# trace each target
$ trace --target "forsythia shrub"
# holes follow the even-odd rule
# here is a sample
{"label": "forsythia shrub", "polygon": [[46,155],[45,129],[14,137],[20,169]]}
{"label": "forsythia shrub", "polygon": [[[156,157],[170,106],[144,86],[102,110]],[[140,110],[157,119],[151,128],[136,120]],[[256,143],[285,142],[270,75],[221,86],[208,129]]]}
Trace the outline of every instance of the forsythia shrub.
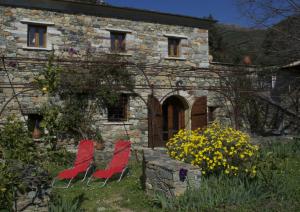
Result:
{"label": "forsythia shrub", "polygon": [[168,152],[171,158],[193,164],[194,165],[199,166],[203,175],[217,173],[215,174],[224,173],[227,175],[236,175],[244,173],[254,176],[256,175],[256,167],[254,163],[254,160],[257,155],[258,150],[258,146],[249,143],[249,135],[240,131],[227,127],[228,128],[221,127],[219,123],[213,123],[207,129],[187,130],[181,130],[169,140],[167,144]]}

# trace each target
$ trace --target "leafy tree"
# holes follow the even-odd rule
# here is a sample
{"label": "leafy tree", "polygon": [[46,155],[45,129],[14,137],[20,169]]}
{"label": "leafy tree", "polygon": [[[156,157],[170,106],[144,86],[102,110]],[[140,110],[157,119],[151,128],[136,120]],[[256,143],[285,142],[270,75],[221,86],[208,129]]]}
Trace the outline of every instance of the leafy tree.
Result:
{"label": "leafy tree", "polygon": [[300,0],[236,0],[238,6],[242,14],[250,19],[256,27],[262,27],[268,30],[262,46],[262,51],[263,53],[259,63],[263,65],[285,65],[299,59],[300,57],[299,47],[300,43]]}
{"label": "leafy tree", "polygon": [[300,15],[296,16],[291,16],[285,19],[279,23],[273,26],[269,29],[267,31],[266,37],[263,43],[262,48],[264,55],[261,61],[262,64],[267,65],[285,65],[292,62],[297,61],[300,57],[300,48],[299,50],[300,42]]}

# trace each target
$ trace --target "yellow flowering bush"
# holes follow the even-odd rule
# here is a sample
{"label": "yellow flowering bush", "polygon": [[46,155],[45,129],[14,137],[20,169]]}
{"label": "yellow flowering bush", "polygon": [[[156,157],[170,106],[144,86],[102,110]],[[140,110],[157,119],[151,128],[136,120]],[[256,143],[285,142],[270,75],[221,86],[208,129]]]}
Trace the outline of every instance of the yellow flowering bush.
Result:
{"label": "yellow flowering bush", "polygon": [[223,173],[227,175],[236,175],[244,173],[254,176],[256,175],[256,167],[254,163],[254,160],[258,152],[258,146],[249,143],[249,135],[229,127],[223,127],[218,123],[213,123],[207,129],[187,130],[181,130],[170,139],[167,144],[168,152],[171,158],[193,164],[194,165],[199,166],[202,173],[204,175],[216,173]]}

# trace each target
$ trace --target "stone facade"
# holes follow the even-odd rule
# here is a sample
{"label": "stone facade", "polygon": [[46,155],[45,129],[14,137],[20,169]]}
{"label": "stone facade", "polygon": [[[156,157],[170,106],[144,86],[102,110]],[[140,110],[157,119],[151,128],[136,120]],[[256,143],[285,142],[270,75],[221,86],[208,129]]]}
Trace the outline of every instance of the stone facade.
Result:
{"label": "stone facade", "polygon": [[[77,12],[66,12],[34,7],[30,8],[23,6],[8,6],[0,1],[0,52],[5,58],[5,64],[12,82],[17,92],[24,90],[29,86],[35,74],[40,71],[45,63],[36,61],[39,59],[46,59],[53,51],[59,58],[80,60],[80,56],[89,48],[96,54],[111,54],[110,47],[110,31],[126,32],[126,53],[119,53],[128,61],[137,64],[144,64],[143,70],[147,75],[149,83],[145,78],[140,70],[136,69],[136,91],[146,102],[152,86],[154,95],[162,105],[169,96],[179,96],[186,106],[185,112],[185,128],[191,128],[191,109],[197,97],[207,96],[207,107],[219,107],[217,95],[214,90],[208,89],[216,83],[216,76],[209,71],[209,60],[208,31],[207,27],[185,26],[185,24],[168,24],[141,20],[141,21],[123,18],[116,18],[98,15],[93,15]],[[94,117],[96,126],[100,129],[108,147],[114,146],[110,141],[129,135],[131,140],[136,144],[148,147],[148,107],[141,98],[130,98],[128,109],[128,120],[124,122],[108,122],[105,110]],[[48,97],[34,91],[19,95],[20,106],[16,101],[9,103],[2,118],[11,113],[19,114],[21,106],[24,114],[36,113],[41,105]],[[27,48],[27,32],[29,24],[38,24],[47,26],[47,48]],[[2,68],[0,82],[0,109],[13,93],[9,83],[8,78]],[[169,36],[181,38],[179,58],[168,57],[168,40]],[[74,49],[78,54],[71,56],[67,53],[70,48]],[[186,17],[177,17],[185,21]],[[105,7],[99,5],[93,7]],[[108,9],[114,9],[111,5]],[[175,17],[170,15],[170,19]]]}

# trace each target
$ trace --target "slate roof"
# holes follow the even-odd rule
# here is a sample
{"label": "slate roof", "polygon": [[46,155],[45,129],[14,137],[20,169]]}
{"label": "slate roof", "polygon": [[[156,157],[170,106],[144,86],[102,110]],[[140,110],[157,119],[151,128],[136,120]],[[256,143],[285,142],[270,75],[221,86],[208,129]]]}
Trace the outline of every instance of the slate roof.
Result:
{"label": "slate roof", "polygon": [[130,20],[171,25],[183,26],[197,28],[205,29],[209,29],[210,27],[215,21],[209,20],[209,19],[180,15],[165,13],[153,11],[130,8],[124,7],[119,7],[103,4],[94,4],[90,3],[74,2],[59,0],[0,0],[0,5],[4,6],[17,7],[32,9],[37,9],[60,12],[64,13],[77,14],[82,14],[96,16]]}

